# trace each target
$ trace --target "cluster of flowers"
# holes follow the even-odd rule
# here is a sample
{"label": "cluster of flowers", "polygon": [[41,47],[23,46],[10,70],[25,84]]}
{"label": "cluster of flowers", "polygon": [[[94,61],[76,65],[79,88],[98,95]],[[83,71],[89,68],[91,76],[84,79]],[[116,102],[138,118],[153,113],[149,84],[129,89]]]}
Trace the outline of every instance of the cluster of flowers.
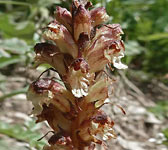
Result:
{"label": "cluster of flowers", "polygon": [[53,78],[39,78],[31,84],[27,96],[34,106],[33,113],[37,118],[37,122],[45,121],[45,119],[54,131],[54,133],[48,141],[50,145],[45,146],[43,150],[84,150],[86,147],[90,150],[95,150],[95,144],[103,145],[105,141],[111,138],[115,138],[116,136],[112,128],[114,124],[112,120],[100,109],[105,103],[105,101],[108,97],[108,85],[111,84],[110,79],[104,75],[104,68],[107,66],[112,66],[119,69],[124,69],[127,67],[120,61],[124,54],[124,45],[120,35],[123,33],[119,24],[111,24],[105,25],[104,22],[108,21],[109,16],[107,14],[104,7],[90,9],[92,6],[91,2],[74,0],[73,1],[69,12],[66,8],[57,7],[55,14],[55,20],[49,23],[43,35],[44,39],[50,42],[40,43],[36,44],[34,48],[36,55],[35,59],[38,64],[47,63],[53,67],[59,75],[63,84],[62,84]]}

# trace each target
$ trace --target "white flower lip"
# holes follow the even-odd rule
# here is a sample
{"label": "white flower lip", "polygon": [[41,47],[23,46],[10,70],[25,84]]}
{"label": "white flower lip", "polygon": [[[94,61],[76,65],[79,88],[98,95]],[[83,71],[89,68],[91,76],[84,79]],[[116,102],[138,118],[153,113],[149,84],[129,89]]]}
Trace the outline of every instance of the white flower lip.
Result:
{"label": "white flower lip", "polygon": [[126,69],[129,67],[127,65],[123,64],[122,65],[121,58],[125,57],[124,56],[124,53],[121,53],[120,56],[114,56],[113,59],[113,66],[118,69]]}

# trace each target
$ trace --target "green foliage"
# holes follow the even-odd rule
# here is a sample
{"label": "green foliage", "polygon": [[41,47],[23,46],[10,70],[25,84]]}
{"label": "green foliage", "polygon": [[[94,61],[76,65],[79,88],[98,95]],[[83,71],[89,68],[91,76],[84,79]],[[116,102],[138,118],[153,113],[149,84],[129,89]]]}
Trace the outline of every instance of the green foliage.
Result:
{"label": "green foliage", "polygon": [[164,144],[168,146],[168,128],[164,130],[163,129],[163,133],[166,139],[167,140],[163,141],[163,145]]}
{"label": "green foliage", "polygon": [[[108,2],[103,0],[92,0],[93,3],[102,5],[106,6],[108,14],[112,17],[111,20],[112,23],[120,23],[125,31],[124,39],[126,42],[126,51],[130,54],[125,60],[128,65],[135,64],[132,66],[138,65],[137,68],[148,72],[152,72],[158,75],[164,74],[168,72],[168,49],[167,51],[168,43],[168,15],[164,12],[167,12],[168,8],[168,0],[147,0],[149,1],[143,0],[109,0]],[[134,53],[132,45],[132,41],[136,41],[136,50],[140,52]]]}
{"label": "green foliage", "polygon": [[168,101],[166,100],[162,101],[160,101],[155,105],[157,106],[149,108],[149,112],[150,111],[156,115],[157,117],[161,119],[168,118]]}
{"label": "green foliage", "polygon": [[[18,140],[28,143],[30,146],[36,148],[37,150],[41,150],[42,148],[46,143],[46,140],[36,141],[42,137],[42,136],[39,132],[40,126],[39,124],[35,124],[35,122],[33,121],[26,122],[24,125],[16,124],[11,124],[0,121],[0,134],[3,134],[15,139]],[[2,144],[2,141],[0,141],[0,147],[8,148],[6,147],[9,147],[5,144]]]}
{"label": "green foliage", "polygon": [[28,87],[26,87],[24,88],[15,90],[9,93],[5,94],[2,96],[0,96],[0,102],[6,99],[7,98],[9,98],[16,95],[20,94],[27,93]]}
{"label": "green foliage", "polygon": [[26,65],[27,63],[31,63],[32,54],[29,57],[29,53],[32,53],[33,53],[32,48],[35,43],[39,41],[40,41],[40,37],[37,33],[37,29],[38,30],[43,27],[43,25],[50,21],[49,12],[48,8],[50,9],[60,3],[60,1],[58,0],[22,0],[18,1],[12,0],[0,0],[0,69],[1,69],[8,66],[9,65],[17,63],[21,63]]}
{"label": "green foliage", "polygon": [[23,40],[21,40],[17,38],[10,38],[12,39],[8,39],[0,40],[0,69],[12,64],[23,62],[26,62],[27,58],[28,58],[27,53],[29,52],[30,48],[27,43]]}
{"label": "green foliage", "polygon": [[4,38],[18,37],[19,38],[25,39],[29,39],[33,38],[33,35],[35,31],[35,26],[33,22],[31,20],[27,21],[23,21],[18,23],[14,21],[16,20],[14,19],[18,19],[13,17],[13,14],[9,13],[5,14],[1,13],[0,16],[0,22],[1,22],[0,26],[0,30],[3,31],[2,34]]}

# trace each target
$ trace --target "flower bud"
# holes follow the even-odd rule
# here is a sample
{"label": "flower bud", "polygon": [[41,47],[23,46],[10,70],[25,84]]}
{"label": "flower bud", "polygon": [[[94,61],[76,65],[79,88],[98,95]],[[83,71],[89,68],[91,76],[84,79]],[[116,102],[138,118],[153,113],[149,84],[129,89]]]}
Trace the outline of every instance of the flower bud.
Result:
{"label": "flower bud", "polygon": [[90,38],[91,26],[91,18],[89,13],[88,10],[87,11],[83,5],[79,5],[79,6],[75,12],[73,16],[73,22],[74,38],[77,42],[81,33],[86,32]]}
{"label": "flower bud", "polygon": [[108,21],[109,17],[106,12],[105,8],[103,7],[97,7],[99,8],[95,8],[90,11],[90,13],[92,21],[92,26],[94,27],[100,24],[102,24],[107,21]]}
{"label": "flower bud", "polygon": [[66,9],[58,6],[56,7],[55,16],[57,21],[62,24],[71,32],[72,30],[72,17],[71,13]]}

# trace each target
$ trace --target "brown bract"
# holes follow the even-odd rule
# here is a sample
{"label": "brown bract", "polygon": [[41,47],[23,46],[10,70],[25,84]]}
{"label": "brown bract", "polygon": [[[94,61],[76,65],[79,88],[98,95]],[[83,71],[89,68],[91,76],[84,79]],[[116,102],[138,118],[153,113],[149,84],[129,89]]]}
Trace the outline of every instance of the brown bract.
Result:
{"label": "brown bract", "polygon": [[100,109],[104,104],[108,104],[104,101],[108,98],[108,86],[113,82],[107,75],[106,71],[104,70],[106,66],[112,68],[124,69],[128,67],[121,63],[121,59],[124,55],[124,45],[121,39],[121,35],[123,32],[119,24],[113,24],[103,25],[109,19],[104,7],[96,8],[91,8],[92,4],[86,0],[73,0],[72,5],[69,12],[66,8],[57,7],[55,13],[55,20],[49,23],[44,32],[43,36],[46,42],[42,43],[37,43],[34,48],[36,55],[35,59],[37,66],[43,63],[50,64],[59,76],[59,81],[56,77],[44,78],[40,77],[30,85],[27,97],[34,105],[33,113],[37,118],[37,122],[45,121],[46,120],[54,132],[49,141],[49,146],[45,146],[43,150],[83,150],[87,148],[90,150],[95,150],[95,144],[99,144],[105,147],[105,141],[116,137],[113,128],[114,122]]}

